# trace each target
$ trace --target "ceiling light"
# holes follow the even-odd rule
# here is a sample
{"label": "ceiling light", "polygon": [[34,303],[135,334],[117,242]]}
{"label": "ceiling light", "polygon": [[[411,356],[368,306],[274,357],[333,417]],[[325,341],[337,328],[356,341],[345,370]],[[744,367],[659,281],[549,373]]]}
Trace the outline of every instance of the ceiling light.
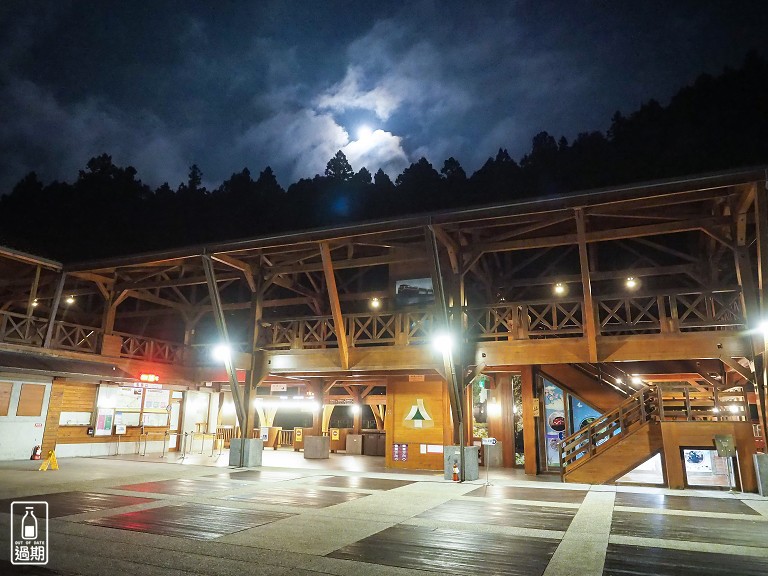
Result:
{"label": "ceiling light", "polygon": [[635,375],[633,375],[631,379],[632,384],[638,385],[642,384],[642,380],[639,376]]}
{"label": "ceiling light", "polygon": [[627,288],[632,289],[636,288],[638,283],[636,279],[633,277],[628,277],[626,280],[625,284]]}
{"label": "ceiling light", "polygon": [[565,294],[566,289],[564,284],[559,282],[555,284],[554,289],[554,293],[557,295],[561,295]]}
{"label": "ceiling light", "polygon": [[32,303],[33,308],[38,306],[38,300],[36,299],[34,299]]}
{"label": "ceiling light", "polygon": [[75,303],[75,300],[74,295],[70,295],[66,298],[65,302],[66,304],[71,305]]}
{"label": "ceiling light", "polygon": [[381,306],[381,302],[379,298],[375,297],[371,299],[370,303],[370,307],[375,310],[380,308]]}

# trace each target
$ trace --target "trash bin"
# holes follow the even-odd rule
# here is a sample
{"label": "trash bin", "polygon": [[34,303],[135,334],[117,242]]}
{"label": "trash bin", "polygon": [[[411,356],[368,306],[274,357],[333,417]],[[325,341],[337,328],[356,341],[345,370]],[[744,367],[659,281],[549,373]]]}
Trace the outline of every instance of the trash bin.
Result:
{"label": "trash bin", "polygon": [[[475,480],[479,479],[479,446],[464,446],[465,461],[464,480]],[[460,446],[444,446],[443,455],[444,453],[444,479],[448,480],[452,480],[453,465],[455,461],[460,467]]]}

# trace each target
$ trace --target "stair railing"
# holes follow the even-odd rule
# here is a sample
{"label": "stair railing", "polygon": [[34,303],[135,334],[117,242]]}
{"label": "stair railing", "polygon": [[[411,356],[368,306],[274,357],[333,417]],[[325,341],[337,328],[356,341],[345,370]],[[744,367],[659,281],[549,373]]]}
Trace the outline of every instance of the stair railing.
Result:
{"label": "stair railing", "polygon": [[629,397],[616,408],[604,414],[587,426],[562,440],[558,445],[560,462],[561,479],[564,475],[568,466],[588,459],[598,452],[598,448],[603,446],[613,439],[624,436],[636,429],[638,425],[653,419],[658,414],[659,398],[659,392],[657,386],[646,386]]}

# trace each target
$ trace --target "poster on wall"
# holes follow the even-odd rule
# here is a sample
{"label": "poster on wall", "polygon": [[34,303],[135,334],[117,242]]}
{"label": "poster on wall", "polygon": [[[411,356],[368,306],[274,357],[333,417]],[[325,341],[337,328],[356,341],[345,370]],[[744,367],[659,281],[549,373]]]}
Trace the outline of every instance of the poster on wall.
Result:
{"label": "poster on wall", "polygon": [[138,388],[112,386],[103,384],[99,386],[97,406],[105,408],[113,408],[124,411],[140,411],[142,403],[142,389]]}
{"label": "poster on wall", "polygon": [[398,306],[429,304],[434,303],[434,292],[433,283],[431,278],[419,278],[415,279],[399,280],[395,282],[395,301]]}
{"label": "poster on wall", "polygon": [[170,390],[154,389],[146,389],[144,396],[144,411],[157,411],[161,410],[165,411],[170,402]]}
{"label": "poster on wall", "polygon": [[547,380],[544,380],[544,405],[545,427],[546,459],[548,468],[556,468],[560,466],[558,444],[565,436],[565,430],[566,426],[564,396],[562,390]]}
{"label": "poster on wall", "polygon": [[97,408],[96,419],[96,424],[94,428],[94,436],[107,436],[112,434],[112,429],[114,417],[114,408]]}

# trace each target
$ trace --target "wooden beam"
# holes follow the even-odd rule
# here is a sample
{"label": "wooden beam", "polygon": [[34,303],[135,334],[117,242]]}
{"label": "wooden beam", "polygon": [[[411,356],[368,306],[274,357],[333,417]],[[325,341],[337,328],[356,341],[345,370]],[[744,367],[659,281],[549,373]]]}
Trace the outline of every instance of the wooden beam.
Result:
{"label": "wooden beam", "polygon": [[[334,270],[387,265],[397,263],[420,261],[427,260],[423,254],[415,254],[403,255],[399,250],[396,254],[371,257],[358,258],[341,260],[334,262]],[[318,272],[324,270],[322,262],[285,266],[276,266],[269,269],[267,273],[275,275],[289,273]]]}
{"label": "wooden beam", "polygon": [[101,284],[105,285],[110,286],[115,282],[114,278],[90,272],[80,271],[82,272],[72,272],[70,275],[79,279],[93,282],[97,284]]}
{"label": "wooden beam", "polygon": [[256,293],[257,289],[252,266],[244,261],[234,258],[226,254],[213,254],[211,258],[233,268],[241,271],[244,275],[246,281],[252,293]]}
{"label": "wooden beam", "polygon": [[146,293],[135,290],[125,290],[123,293],[128,297],[172,308],[179,310],[186,310],[185,306],[177,302]]}
{"label": "wooden beam", "polygon": [[576,209],[575,212],[576,223],[582,286],[584,299],[582,312],[584,324],[584,334],[587,341],[590,362],[597,362],[597,315],[594,304],[592,293],[585,229],[584,214],[582,209]]}
{"label": "wooden beam", "polygon": [[339,347],[339,351],[342,369],[348,370],[350,365],[349,360],[349,348],[347,340],[343,317],[341,311],[339,299],[331,256],[329,246],[327,242],[320,242],[320,248],[323,265],[323,271],[325,276],[327,289],[333,317],[335,330]]}
{"label": "wooden beam", "polygon": [[740,375],[746,380],[750,382],[754,382],[754,374],[748,369],[743,366],[738,362],[734,359],[729,356],[724,355],[720,358],[724,364]]}
{"label": "wooden beam", "polygon": [[[715,216],[706,218],[682,220],[673,222],[621,228],[590,232],[585,235],[585,241],[589,243],[623,239],[631,239],[640,237],[709,229],[715,226],[726,226],[730,224],[730,219],[726,217]],[[578,242],[578,234],[564,234],[557,236],[543,237],[500,242],[486,242],[475,246],[472,254],[481,254],[487,252],[495,252],[550,247],[575,244]]]}
{"label": "wooden beam", "polygon": [[452,270],[454,274],[459,274],[459,258],[460,246],[439,226],[434,225],[433,228],[436,238],[446,247],[448,254]]}

